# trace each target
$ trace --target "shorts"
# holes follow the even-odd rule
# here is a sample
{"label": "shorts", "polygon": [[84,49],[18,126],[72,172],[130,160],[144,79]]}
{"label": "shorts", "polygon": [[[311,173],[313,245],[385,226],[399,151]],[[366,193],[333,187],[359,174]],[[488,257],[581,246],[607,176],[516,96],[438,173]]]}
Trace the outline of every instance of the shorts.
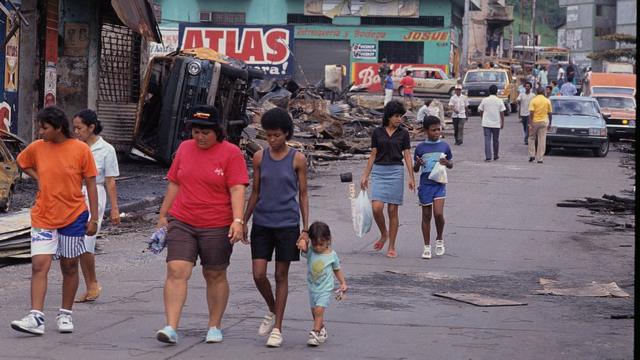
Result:
{"label": "shorts", "polygon": [[317,307],[321,307],[328,308],[332,296],[332,292],[331,291],[325,292],[311,292],[310,290],[309,294],[310,306],[312,308]]}
{"label": "shorts", "polygon": [[[105,188],[103,184],[97,184],[98,202],[98,224],[96,235],[90,236],[85,236],[85,244],[86,252],[95,253],[95,249],[97,237],[97,234],[100,232],[101,226],[105,211],[107,196]],[[88,197],[86,191],[86,187],[83,186],[82,191],[85,196],[85,202],[88,209],[89,205]]]}
{"label": "shorts", "polygon": [[89,212],[85,211],[78,216],[74,222],[60,229],[53,229],[31,228],[31,256],[40,255],[54,255],[54,259],[65,258],[75,258],[86,252],[86,249],[84,241],[86,229],[86,224],[89,218]]}
{"label": "shorts", "polygon": [[209,228],[196,228],[169,215],[166,239],[167,249],[167,256],[166,261],[180,260],[189,261],[195,265],[198,257],[202,266],[214,270],[225,270],[229,265],[233,247],[228,238],[229,227]]}
{"label": "shorts", "polygon": [[429,206],[433,204],[434,200],[439,199],[444,199],[446,196],[446,184],[436,184],[431,183],[427,184],[420,184],[418,191],[419,202],[420,206]]}
{"label": "shorts", "polygon": [[299,226],[280,228],[271,228],[253,224],[251,231],[251,249],[252,259],[264,259],[268,261],[272,261],[272,256],[275,248],[275,261],[284,262],[299,261],[300,252],[296,244],[300,235]]}

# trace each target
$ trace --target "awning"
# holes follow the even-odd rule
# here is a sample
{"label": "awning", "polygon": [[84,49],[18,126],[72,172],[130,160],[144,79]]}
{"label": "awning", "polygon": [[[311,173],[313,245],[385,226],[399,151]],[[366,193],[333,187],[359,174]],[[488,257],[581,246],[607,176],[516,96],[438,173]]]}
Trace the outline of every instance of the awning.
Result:
{"label": "awning", "polygon": [[128,27],[142,36],[149,41],[160,43],[162,43],[162,38],[150,3],[146,0],[111,0],[111,4],[120,20]]}

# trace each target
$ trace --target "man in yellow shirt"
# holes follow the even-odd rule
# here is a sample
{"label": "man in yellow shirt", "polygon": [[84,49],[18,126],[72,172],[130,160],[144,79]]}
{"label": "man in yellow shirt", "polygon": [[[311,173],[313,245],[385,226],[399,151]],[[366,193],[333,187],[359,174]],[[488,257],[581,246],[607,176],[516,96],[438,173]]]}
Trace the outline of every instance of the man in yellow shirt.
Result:
{"label": "man in yellow shirt", "polygon": [[547,130],[551,125],[552,113],[551,103],[549,99],[544,96],[544,88],[540,87],[536,90],[536,96],[530,101],[529,106],[528,132],[529,136],[528,143],[529,163],[537,159],[537,163],[543,163],[543,156],[545,151]]}

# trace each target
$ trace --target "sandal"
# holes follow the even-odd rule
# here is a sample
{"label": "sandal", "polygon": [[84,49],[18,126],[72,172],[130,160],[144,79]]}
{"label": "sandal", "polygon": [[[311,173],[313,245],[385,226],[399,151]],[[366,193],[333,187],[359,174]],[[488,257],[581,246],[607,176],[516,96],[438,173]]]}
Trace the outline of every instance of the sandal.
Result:
{"label": "sandal", "polygon": [[374,249],[374,250],[378,251],[382,250],[385,244],[385,242],[379,240],[375,242],[373,247]]}
{"label": "sandal", "polygon": [[396,258],[398,256],[395,250],[389,250],[386,255],[387,257],[392,258]]}
{"label": "sandal", "polygon": [[90,302],[94,301],[101,295],[102,287],[100,286],[99,285],[97,291],[93,292],[87,292],[82,295],[75,300],[76,303]]}

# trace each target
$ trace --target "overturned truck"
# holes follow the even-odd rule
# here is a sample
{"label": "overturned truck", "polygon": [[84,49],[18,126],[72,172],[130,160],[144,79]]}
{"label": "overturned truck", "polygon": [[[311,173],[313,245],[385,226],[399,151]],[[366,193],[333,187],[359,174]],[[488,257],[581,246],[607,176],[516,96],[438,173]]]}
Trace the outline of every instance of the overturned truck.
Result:
{"label": "overturned truck", "polygon": [[265,75],[260,71],[249,67],[243,62],[205,48],[198,48],[153,58],[148,65],[143,84],[143,90],[139,101],[133,138],[133,147],[149,157],[167,165],[171,163],[180,143],[192,136],[184,124],[192,106],[207,104],[215,106],[221,115],[227,139],[235,144],[239,143],[243,129],[251,122],[246,114],[246,107],[250,85],[254,79],[262,79]]}

